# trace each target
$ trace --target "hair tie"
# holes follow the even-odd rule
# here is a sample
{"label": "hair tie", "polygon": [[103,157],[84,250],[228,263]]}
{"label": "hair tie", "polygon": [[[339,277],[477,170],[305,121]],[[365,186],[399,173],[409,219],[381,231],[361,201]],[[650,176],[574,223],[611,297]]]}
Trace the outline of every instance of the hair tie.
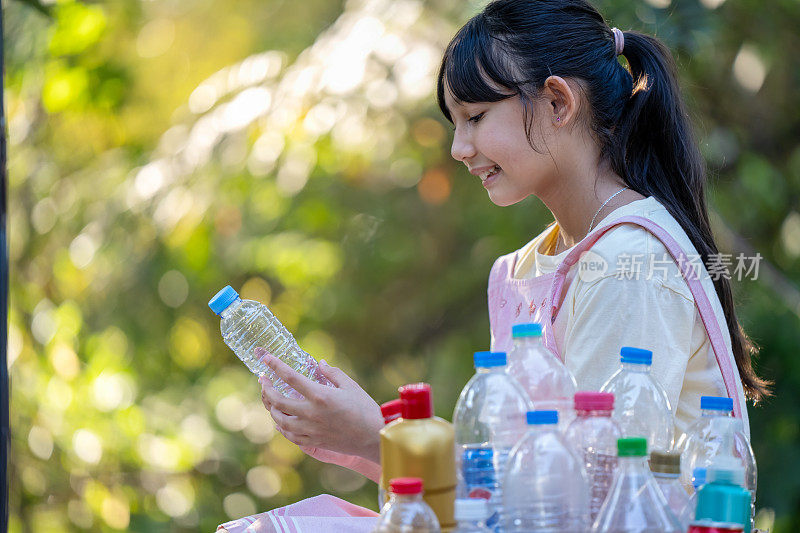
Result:
{"label": "hair tie", "polygon": [[614,36],[615,50],[616,55],[622,55],[624,48],[624,35],[622,31],[615,27],[611,29]]}

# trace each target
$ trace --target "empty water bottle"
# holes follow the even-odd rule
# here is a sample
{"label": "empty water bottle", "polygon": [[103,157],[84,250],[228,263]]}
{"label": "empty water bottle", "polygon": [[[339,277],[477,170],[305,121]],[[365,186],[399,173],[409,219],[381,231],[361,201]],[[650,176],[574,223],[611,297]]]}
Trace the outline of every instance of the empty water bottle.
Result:
{"label": "empty water bottle", "polygon": [[482,498],[489,501],[490,517],[487,521],[488,527],[496,527],[501,512],[502,494],[501,482],[507,459],[512,448],[527,431],[526,413],[531,407],[529,399],[519,384],[505,373],[506,357],[505,352],[475,352],[474,357],[476,372],[463,389],[456,404],[453,419],[457,449],[456,460],[458,479],[457,498]]}
{"label": "empty water bottle", "polygon": [[695,468],[706,468],[711,465],[715,457],[722,453],[723,434],[727,429],[728,420],[733,420],[733,456],[740,460],[745,470],[745,487],[752,492],[754,505],[757,482],[757,467],[753,451],[749,441],[743,429],[741,420],[733,418],[733,399],[725,397],[713,397],[705,396],[700,399],[701,409],[701,417],[695,421],[678,441],[676,449],[681,452],[682,470],[681,480],[686,488],[691,487],[691,477]]}
{"label": "empty water bottle", "polygon": [[527,415],[530,430],[514,448],[509,458],[503,484],[503,497],[502,532],[523,532],[582,533],[589,527],[588,488],[583,466],[557,427],[558,411],[530,411]]}
{"label": "empty water bottle", "polygon": [[668,398],[663,388],[651,375],[652,351],[628,347],[623,347],[620,352],[621,358],[621,368],[600,388],[604,392],[613,393],[615,397],[614,418],[619,423],[623,437],[644,437],[651,449],[671,450],[674,422]]}
{"label": "empty water bottle", "polygon": [[686,531],[689,527],[690,523],[694,521],[697,505],[697,492],[706,482],[706,468],[695,468],[692,477],[692,485],[695,493],[691,495],[687,503],[679,517],[679,521],[682,527],[682,531]]}
{"label": "empty water bottle", "polygon": [[724,444],[726,432],[732,432],[733,447],[732,456],[739,461],[744,470],[744,485],[751,493],[751,520],[754,516],[757,482],[757,466],[753,450],[743,428],[742,419],[733,418],[733,399],[726,397],[715,397],[703,396],[701,400],[701,417],[694,422],[679,440],[676,449],[681,452],[682,468],[682,481],[687,488],[691,486],[691,474],[695,468],[709,468],[717,456],[729,453]]}
{"label": "empty water bottle", "polygon": [[481,499],[457,499],[455,502],[455,517],[458,524],[456,530],[452,533],[491,533],[492,530],[487,527],[485,523],[489,516],[489,509],[487,500]]}
{"label": "empty water bottle", "polygon": [[594,392],[577,392],[574,398],[576,417],[565,432],[565,440],[574,446],[580,459],[582,458],[590,490],[590,519],[594,521],[606,497],[614,477],[617,461],[617,442],[621,435],[620,427],[612,418],[614,395],[610,393]]}
{"label": "empty water bottle", "polygon": [[688,502],[689,495],[680,481],[680,474],[681,470],[680,461],[680,453],[673,451],[653,451],[650,455],[650,469],[670,508],[676,517],[680,517]]}
{"label": "empty water bottle", "polygon": [[527,393],[537,410],[558,410],[561,428],[566,428],[574,417],[573,398],[577,388],[575,379],[562,361],[543,345],[541,324],[536,323],[512,325],[512,334],[514,345],[508,356],[507,373],[516,379]]}
{"label": "empty water bottle", "polygon": [[647,464],[647,446],[645,438],[619,438],[618,445],[618,466],[611,489],[592,528],[593,533],[677,533],[681,531],[679,522],[670,509]]}
{"label": "empty water bottle", "polygon": [[271,371],[262,360],[264,354],[273,355],[301,374],[316,382],[327,385],[332,385],[328,379],[320,372],[317,361],[299,347],[295,339],[265,305],[255,301],[241,299],[236,291],[230,286],[226,286],[209,301],[208,305],[221,319],[221,332],[224,341],[255,375],[265,375],[272,381],[274,388],[286,396],[301,397],[298,393]]}
{"label": "empty water bottle", "polygon": [[383,508],[373,533],[440,533],[440,527],[435,512],[422,500],[423,485],[422,478],[395,478],[390,481],[390,498]]}

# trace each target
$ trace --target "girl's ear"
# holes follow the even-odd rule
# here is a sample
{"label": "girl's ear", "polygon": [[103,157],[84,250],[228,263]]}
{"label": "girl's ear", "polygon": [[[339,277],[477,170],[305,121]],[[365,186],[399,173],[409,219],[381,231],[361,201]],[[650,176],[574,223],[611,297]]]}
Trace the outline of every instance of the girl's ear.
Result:
{"label": "girl's ear", "polygon": [[548,102],[551,121],[554,126],[560,126],[574,123],[576,119],[578,111],[579,103],[576,92],[573,88],[573,86],[560,76],[550,76],[545,80],[542,92],[542,97]]}

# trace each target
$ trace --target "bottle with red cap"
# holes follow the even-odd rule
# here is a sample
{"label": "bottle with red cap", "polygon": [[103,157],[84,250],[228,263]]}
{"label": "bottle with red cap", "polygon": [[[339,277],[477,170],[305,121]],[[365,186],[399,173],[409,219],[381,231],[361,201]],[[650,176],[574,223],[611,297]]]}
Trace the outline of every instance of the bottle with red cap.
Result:
{"label": "bottle with red cap", "polygon": [[401,417],[402,409],[402,400],[396,399],[383,403],[380,407],[382,416],[383,416],[385,424],[388,424],[395,420],[399,419]]}
{"label": "bottle with red cap", "polygon": [[424,500],[433,510],[443,531],[451,531],[455,527],[454,508],[456,490],[455,449],[455,439],[453,427],[450,423],[433,415],[431,388],[426,382],[400,386],[399,391],[402,404],[401,418],[385,426],[380,432],[380,446],[382,473],[381,488],[388,485],[387,480],[400,477],[417,477],[422,479],[425,487]]}
{"label": "bottle with red cap", "polygon": [[591,520],[594,521],[607,495],[613,479],[617,463],[617,442],[621,436],[621,429],[613,418],[614,395],[610,393],[582,391],[575,394],[574,403],[576,416],[565,432],[565,440],[573,445],[585,468],[590,489],[590,501],[589,505]]}
{"label": "bottle with red cap", "polygon": [[437,533],[441,531],[436,515],[423,499],[423,480],[415,477],[407,477],[405,478],[395,478],[390,480],[390,498],[383,508],[373,533]]}

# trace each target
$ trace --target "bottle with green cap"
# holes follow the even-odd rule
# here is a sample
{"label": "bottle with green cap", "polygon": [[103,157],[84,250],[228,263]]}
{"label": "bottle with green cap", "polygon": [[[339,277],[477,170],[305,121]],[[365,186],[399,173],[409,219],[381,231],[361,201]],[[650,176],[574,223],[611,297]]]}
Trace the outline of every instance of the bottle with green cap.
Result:
{"label": "bottle with green cap", "polygon": [[653,451],[650,455],[649,467],[655,479],[665,498],[670,509],[672,510],[676,517],[680,517],[686,506],[689,499],[689,495],[680,482],[681,467],[680,462],[681,458],[680,453],[673,451]]}
{"label": "bottle with green cap", "polygon": [[253,373],[259,376],[266,375],[272,382],[275,389],[289,397],[302,397],[294,389],[274,374],[263,361],[263,356],[269,354],[279,359],[301,374],[316,382],[331,386],[330,382],[320,371],[316,360],[300,348],[292,335],[267,307],[257,301],[242,299],[232,287],[228,285],[218,292],[208,303],[211,310],[221,317],[221,331],[224,342]]}
{"label": "bottle with green cap", "polygon": [[618,465],[614,480],[608,495],[593,526],[592,531],[598,533],[677,533],[682,530],[677,518],[670,509],[647,464],[647,439],[636,437],[618,439]]}

